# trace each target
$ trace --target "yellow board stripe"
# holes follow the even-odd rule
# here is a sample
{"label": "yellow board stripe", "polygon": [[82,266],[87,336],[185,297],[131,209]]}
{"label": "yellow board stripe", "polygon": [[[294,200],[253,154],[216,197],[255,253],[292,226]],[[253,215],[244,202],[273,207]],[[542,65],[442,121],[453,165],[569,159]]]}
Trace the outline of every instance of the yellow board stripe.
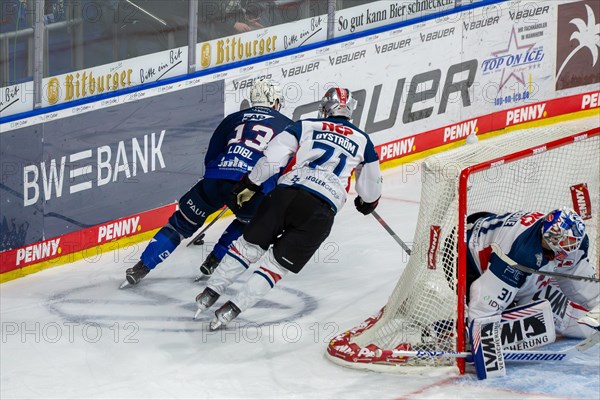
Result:
{"label": "yellow board stripe", "polygon": [[[122,238],[114,241],[66,255],[19,269],[0,274],[0,284],[6,282],[47,269],[67,264],[90,257],[90,254],[101,254],[115,250],[115,248],[124,248],[140,242],[148,240],[152,238],[160,228],[135,235]],[[219,213],[215,213],[207,218],[206,223],[212,221]],[[223,216],[224,217],[233,215],[229,209]]]}

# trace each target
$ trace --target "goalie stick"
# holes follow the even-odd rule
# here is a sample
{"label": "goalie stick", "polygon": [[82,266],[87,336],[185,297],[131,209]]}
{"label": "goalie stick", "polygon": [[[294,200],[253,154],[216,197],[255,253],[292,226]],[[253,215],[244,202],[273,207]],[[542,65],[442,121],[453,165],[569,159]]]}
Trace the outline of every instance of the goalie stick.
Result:
{"label": "goalie stick", "polygon": [[526,273],[530,273],[542,275],[561,277],[576,280],[586,281],[600,283],[600,279],[589,277],[568,274],[556,272],[540,271],[520,265],[514,261],[507,255],[503,252],[499,245],[492,243],[491,245],[492,249],[500,259],[510,266],[519,270]]}
{"label": "goalie stick", "polygon": [[188,247],[192,244],[197,245],[201,245],[204,243],[203,239],[205,235],[205,232],[229,209],[226,205],[223,210],[207,225],[185,246]]}
{"label": "goalie stick", "polygon": [[403,249],[410,257],[411,253],[411,250],[398,236],[376,211],[372,211],[372,213],[371,213],[374,217],[382,226],[392,237]]}
{"label": "goalie stick", "polygon": [[[507,351],[503,352],[505,361],[518,362],[545,361],[557,361],[559,362],[566,361],[578,354],[586,351],[598,343],[600,343],[600,332],[595,332],[592,336],[583,340],[574,346],[568,349],[560,351]],[[434,351],[415,351],[393,350],[382,350],[380,349],[375,352],[376,357],[406,357],[429,358],[437,357],[452,358],[464,358],[468,362],[473,362],[473,356],[471,352],[456,352]]]}

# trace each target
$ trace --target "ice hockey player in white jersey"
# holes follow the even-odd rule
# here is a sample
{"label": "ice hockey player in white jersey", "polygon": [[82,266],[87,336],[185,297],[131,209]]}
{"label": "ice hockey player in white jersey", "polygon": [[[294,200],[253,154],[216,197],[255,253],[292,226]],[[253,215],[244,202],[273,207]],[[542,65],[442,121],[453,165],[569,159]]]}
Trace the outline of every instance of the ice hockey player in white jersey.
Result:
{"label": "ice hockey player in white jersey", "polygon": [[216,310],[210,328],[214,329],[226,324],[264,297],[275,284],[290,272],[298,273],[311,258],[329,234],[336,214],[346,202],[351,174],[355,171],[357,196],[354,201],[357,210],[366,215],[375,209],[380,198],[382,181],[377,153],[368,135],[350,122],[351,116],[356,104],[347,88],[332,88],[327,91],[321,101],[318,112],[320,118],[301,120],[291,125],[270,142],[263,157],[231,192],[240,207],[262,189],[261,185],[284,166],[289,165],[279,179],[277,187],[266,196],[241,238],[234,242],[218,268],[208,281],[206,289],[196,297],[198,309],[195,318],[213,305],[231,283],[251,265],[256,263],[258,267],[235,297]]}
{"label": "ice hockey player in white jersey", "polygon": [[[467,235],[467,261],[468,313],[471,344],[478,377],[505,376],[502,354],[502,341],[500,337],[500,322],[509,305],[521,305],[518,312],[512,312],[513,319],[528,313],[527,303],[545,296],[535,296],[539,275],[528,274],[510,266],[493,251],[491,245],[495,243],[515,263],[539,271],[554,271],[581,276],[594,277],[596,273],[595,267],[589,263],[588,253],[590,242],[585,230],[585,225],[580,216],[572,210],[565,208],[554,210],[547,214],[539,212],[517,212],[502,214],[480,213],[469,216]],[[554,320],[559,320],[562,333],[570,333],[576,336],[588,336],[599,330],[598,313],[600,301],[600,287],[597,283],[558,277],[554,277],[551,282],[571,302],[571,306],[581,309],[578,323],[588,325],[577,330],[573,328],[572,321],[564,321],[561,308],[554,316]],[[544,322],[552,328],[552,341],[555,336],[552,312]]]}

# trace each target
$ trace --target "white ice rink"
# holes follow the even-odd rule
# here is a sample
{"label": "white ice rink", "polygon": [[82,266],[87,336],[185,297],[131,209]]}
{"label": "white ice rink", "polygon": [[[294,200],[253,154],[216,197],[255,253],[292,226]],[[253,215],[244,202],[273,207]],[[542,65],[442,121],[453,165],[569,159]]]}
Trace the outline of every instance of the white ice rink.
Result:
{"label": "white ice rink", "polygon": [[[199,323],[193,321],[195,296],[203,289],[203,284],[193,283],[198,267],[230,220],[218,221],[208,232],[205,248],[182,246],[137,286],[124,290],[118,290],[126,268],[134,264],[144,247],[144,243],[32,275],[0,285],[2,336],[0,358],[1,398],[120,398],[351,399],[460,399],[600,399],[600,345],[568,362],[556,363],[508,364],[508,377],[498,380],[479,381],[471,374],[457,377],[439,376],[407,376],[351,370],[337,366],[323,357],[328,340],[337,333],[355,326],[378,311],[386,302],[406,263],[408,257],[373,217],[358,214],[350,201],[338,216],[331,235],[314,258],[299,275],[286,277],[254,308],[244,313],[226,330],[209,333],[206,325],[212,315],[208,312]],[[417,164],[385,171],[384,194],[378,211],[402,239],[411,241],[415,227],[420,195],[419,175],[412,172]],[[571,347],[576,341],[562,340],[552,346],[557,349]]]}

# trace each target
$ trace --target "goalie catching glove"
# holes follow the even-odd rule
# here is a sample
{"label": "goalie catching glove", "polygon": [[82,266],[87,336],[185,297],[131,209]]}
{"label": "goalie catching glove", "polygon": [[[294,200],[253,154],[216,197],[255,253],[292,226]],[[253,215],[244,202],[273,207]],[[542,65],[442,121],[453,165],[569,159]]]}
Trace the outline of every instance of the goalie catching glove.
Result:
{"label": "goalie catching glove", "polygon": [[232,189],[230,201],[233,211],[239,210],[243,205],[253,197],[255,193],[261,191],[261,186],[256,184],[252,182],[247,173]]}
{"label": "goalie catching glove", "polygon": [[377,206],[378,205],[379,199],[375,200],[375,201],[370,203],[366,202],[359,196],[357,196],[354,201],[355,206],[357,210],[361,213],[365,215],[367,215],[373,212]]}

